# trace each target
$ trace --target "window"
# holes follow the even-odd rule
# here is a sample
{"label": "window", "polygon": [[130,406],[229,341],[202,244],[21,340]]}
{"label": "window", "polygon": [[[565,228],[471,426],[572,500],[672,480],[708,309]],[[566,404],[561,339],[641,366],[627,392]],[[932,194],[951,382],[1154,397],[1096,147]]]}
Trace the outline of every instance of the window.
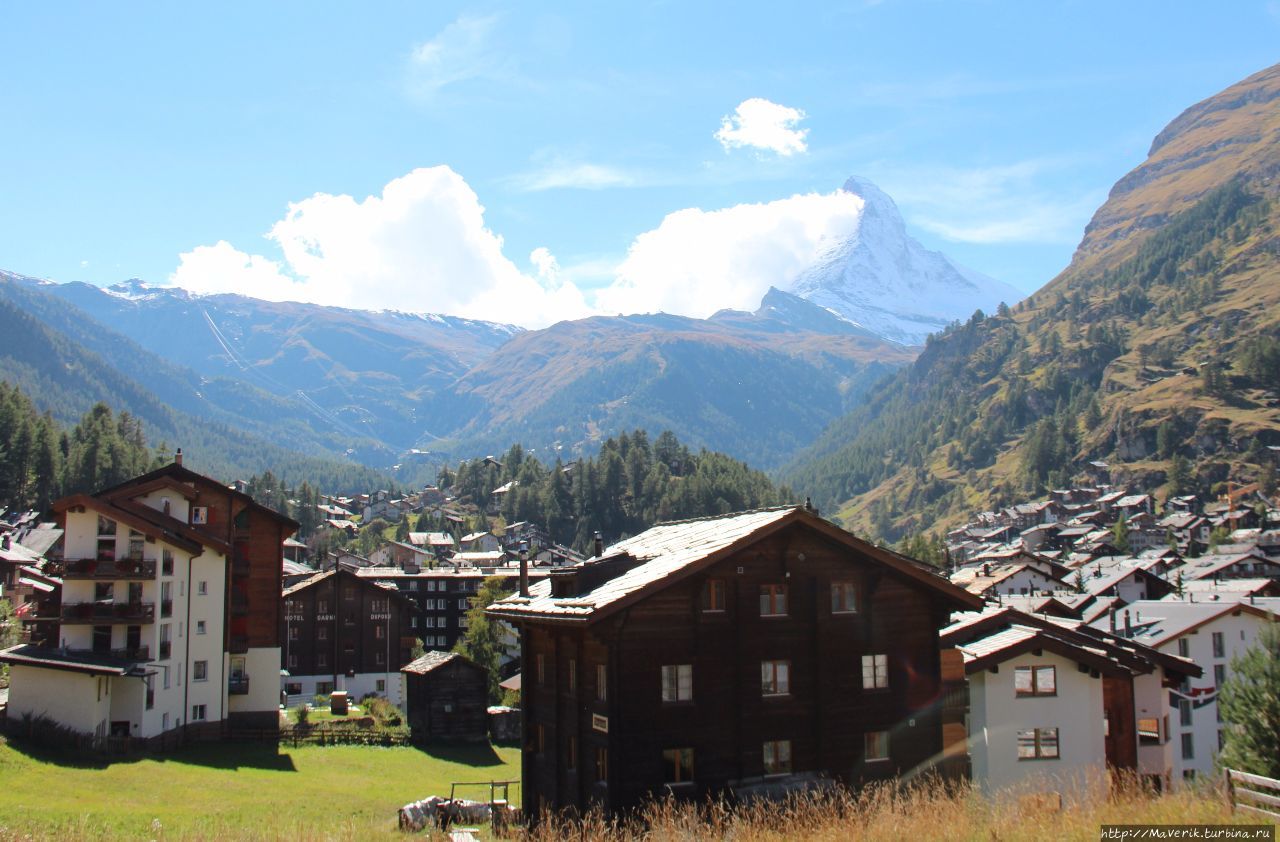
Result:
{"label": "window", "polygon": [[300,636],[300,629],[296,626],[289,626],[289,635],[288,633],[289,640],[294,641],[298,640]]}
{"label": "window", "polygon": [[567,739],[566,762],[566,770],[572,772],[576,770],[577,748],[577,741],[576,736],[570,735]]}
{"label": "window", "polygon": [[94,586],[94,602],[110,602],[114,600],[114,583],[110,582],[97,582]]}
{"label": "window", "polygon": [[319,597],[317,600],[317,614],[328,614],[330,609],[329,606],[329,602],[327,597]]}
{"label": "window", "polygon": [[576,693],[577,685],[576,659],[569,659],[568,663],[567,678],[567,688],[569,693]]}
{"label": "window", "polygon": [[690,701],[692,697],[692,665],[684,665],[663,665],[662,670],[662,702],[668,702]]}
{"label": "window", "polygon": [[437,590],[437,582],[434,580],[429,580],[427,583],[427,591],[433,592]]}
{"label": "window", "polygon": [[868,762],[889,760],[889,731],[878,731],[876,732],[867,732],[864,736],[864,758]]}
{"label": "window", "polygon": [[1015,668],[1015,692],[1017,696],[1051,696],[1056,695],[1056,668],[1052,666],[1020,666]]}
{"label": "window", "polygon": [[1178,706],[1180,721],[1180,725],[1184,727],[1190,727],[1192,724],[1192,705],[1189,699],[1183,698],[1178,700]]}
{"label": "window", "polygon": [[203,704],[192,705],[191,720],[194,721],[202,721],[206,720],[207,706]]}
{"label": "window", "polygon": [[760,591],[760,616],[785,616],[787,612],[787,587],[783,585],[763,585]]}
{"label": "window", "polygon": [[[458,627],[464,629],[469,628],[469,621],[466,616],[458,617]],[[443,617],[442,619],[442,625],[443,623]]]}
{"label": "window", "polygon": [[296,654],[290,653],[287,659],[287,665],[288,669],[293,670],[297,668],[298,663],[298,659]]}
{"label": "window", "polygon": [[725,608],[725,581],[721,579],[708,579],[703,586],[702,595],[702,611],[707,612],[723,612]]}
{"label": "window", "polygon": [[161,571],[162,575],[173,575],[174,567],[174,558],[172,552],[166,549],[167,550],[162,550],[162,556]]}
{"label": "window", "polygon": [[789,661],[783,660],[775,660],[771,661],[762,661],[762,695],[767,696],[789,695]]}
{"label": "window", "polygon": [[415,616],[410,616],[410,629],[418,629],[418,618]]}
{"label": "window", "polygon": [[326,625],[320,625],[316,627],[316,634],[317,640],[328,640],[329,636],[329,627]]}
{"label": "window", "polygon": [[382,625],[374,626],[374,636],[375,640],[383,640],[385,637],[385,630]]}
{"label": "window", "polygon": [[1225,658],[1224,634],[1221,632],[1213,632],[1211,637],[1212,645],[1212,653],[1214,658]]}
{"label": "window", "polygon": [[687,784],[693,782],[694,770],[694,753],[692,748],[675,748],[673,749],[664,749],[662,753],[664,774],[664,781],[669,785]]}
{"label": "window", "polygon": [[206,621],[198,620],[196,623],[196,635],[206,635]]}
{"label": "window", "polygon": [[1226,679],[1226,666],[1222,664],[1214,664],[1214,670],[1215,686],[1221,688]]}
{"label": "window", "polygon": [[831,586],[831,613],[856,613],[856,592],[852,582],[833,582]]}
{"label": "window", "polygon": [[173,602],[172,601],[172,582],[161,582],[161,600],[160,613],[161,617],[168,617],[172,615]]}
{"label": "window", "polygon": [[1178,655],[1182,657],[1189,657],[1189,639],[1185,637],[1178,639]]}
{"label": "window", "polygon": [[417,591],[418,587],[418,583],[417,580],[410,580],[408,583],[408,591]]}
{"label": "window", "polygon": [[208,581],[200,580],[197,585],[197,595],[203,596],[208,594]]}
{"label": "window", "polygon": [[546,680],[545,663],[545,655],[542,653],[537,653],[535,656],[536,679],[538,684],[544,684]]}
{"label": "window", "polygon": [[888,689],[887,655],[882,654],[862,656],[863,689]]}
{"label": "window", "polygon": [[1040,728],[1018,731],[1018,760],[1035,759],[1055,759],[1059,757],[1058,738],[1058,728]]}
{"label": "window", "polygon": [[1159,722],[1159,718],[1139,718],[1137,724],[1138,736],[1140,744],[1149,745],[1157,745],[1161,743]]}
{"label": "window", "polygon": [[607,700],[607,667],[603,663],[596,666],[596,700],[602,702]]}
{"label": "window", "polygon": [[1182,759],[1187,760],[1194,759],[1194,745],[1193,734],[1189,732],[1181,735],[1181,747]]}
{"label": "window", "polygon": [[328,654],[323,652],[318,652],[316,655],[316,667],[319,669],[326,669],[328,666]]}
{"label": "window", "polygon": [[170,657],[171,651],[171,634],[172,628],[170,624],[163,624],[160,628],[159,659],[166,659]]}
{"label": "window", "polygon": [[343,598],[346,600],[354,600],[356,596],[356,588],[351,585],[346,585],[343,590]]}
{"label": "window", "polygon": [[608,757],[607,748],[599,746],[595,748],[595,757],[594,764],[595,778],[597,782],[607,782],[608,774]]}
{"label": "window", "polygon": [[192,681],[207,681],[208,665],[207,660],[197,660],[193,662],[192,673]]}
{"label": "window", "polygon": [[321,681],[316,683],[316,695],[330,695],[333,691],[333,683],[329,681]]}
{"label": "window", "polygon": [[386,689],[386,683],[385,679],[377,679],[375,683],[375,688],[376,692],[385,693]]}
{"label": "window", "polygon": [[763,762],[765,775],[788,774],[792,771],[791,752],[791,742],[787,739],[777,741],[768,741],[763,744]]}
{"label": "window", "polygon": [[457,608],[463,610],[468,610],[470,607],[470,603],[468,598],[462,598],[457,600]]}

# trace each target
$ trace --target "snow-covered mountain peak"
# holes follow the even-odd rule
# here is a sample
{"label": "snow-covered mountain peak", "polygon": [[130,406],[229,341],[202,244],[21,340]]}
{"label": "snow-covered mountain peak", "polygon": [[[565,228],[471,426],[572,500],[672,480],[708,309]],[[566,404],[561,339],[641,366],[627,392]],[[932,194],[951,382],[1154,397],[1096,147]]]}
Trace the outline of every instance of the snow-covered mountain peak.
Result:
{"label": "snow-covered mountain peak", "polygon": [[869,180],[854,176],[842,188],[864,199],[864,207],[856,231],[827,249],[813,265],[798,275],[789,292],[827,309],[886,338],[906,344],[922,344],[928,334],[939,331],[952,321],[968,318],[977,308],[991,310],[1002,301],[1012,304],[1024,296],[1015,288],[955,263],[940,252],[928,250],[907,233],[905,223],[893,199]]}

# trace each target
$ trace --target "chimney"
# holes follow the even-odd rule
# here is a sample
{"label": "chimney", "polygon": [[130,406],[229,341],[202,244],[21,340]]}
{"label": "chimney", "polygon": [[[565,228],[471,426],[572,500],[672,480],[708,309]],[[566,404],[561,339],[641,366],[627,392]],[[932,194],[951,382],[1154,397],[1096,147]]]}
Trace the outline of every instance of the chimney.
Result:
{"label": "chimney", "polygon": [[183,462],[182,448],[177,448],[174,458],[174,463],[179,466],[182,466]]}
{"label": "chimney", "polygon": [[600,531],[596,531],[594,537],[594,555],[597,559],[603,556],[604,544],[602,534]]}
{"label": "chimney", "polygon": [[1132,629],[1130,613],[1128,609],[1124,609],[1124,624],[1125,632],[1124,636],[1127,638],[1132,638]]}
{"label": "chimney", "polygon": [[1109,614],[1110,624],[1110,631],[1112,635],[1115,635],[1117,630],[1117,625],[1116,610],[1114,604],[1110,608]]}
{"label": "chimney", "polygon": [[520,596],[525,598],[529,597],[528,574],[528,541],[521,541],[519,547],[520,572],[519,591]]}
{"label": "chimney", "polygon": [[984,563],[982,567],[982,574],[985,576],[990,576],[991,572],[991,568],[989,563]]}
{"label": "chimney", "polygon": [[0,548],[7,550],[11,549],[11,536],[6,533],[0,540]]}

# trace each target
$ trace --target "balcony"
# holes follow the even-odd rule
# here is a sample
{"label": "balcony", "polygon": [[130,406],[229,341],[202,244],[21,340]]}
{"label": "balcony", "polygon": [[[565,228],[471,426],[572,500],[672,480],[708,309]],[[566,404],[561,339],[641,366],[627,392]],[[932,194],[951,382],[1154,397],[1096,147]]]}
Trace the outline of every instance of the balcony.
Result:
{"label": "balcony", "polygon": [[64,603],[61,607],[61,621],[66,624],[141,624],[154,622],[155,603],[145,602],[114,602],[102,601],[94,602]]}
{"label": "balcony", "polygon": [[125,558],[114,560],[91,558],[87,559],[68,559],[61,563],[62,576],[66,580],[82,580],[86,579],[109,580],[154,580],[156,573],[156,561],[152,560]]}
{"label": "balcony", "polygon": [[249,646],[248,635],[232,635],[229,640],[229,652],[236,654],[243,654],[248,652]]}
{"label": "balcony", "polygon": [[249,692],[249,680],[248,676],[231,676],[228,681],[228,695],[247,695]]}
{"label": "balcony", "polygon": [[105,650],[83,649],[74,648],[65,650],[68,654],[75,656],[106,657],[122,661],[131,661],[138,662],[150,660],[150,651],[148,646],[142,646]]}
{"label": "balcony", "polygon": [[230,602],[232,611],[237,614],[247,614],[250,608],[248,595],[237,590],[232,590]]}
{"label": "balcony", "polygon": [[232,566],[233,574],[237,576],[246,576],[250,574],[251,570],[251,566],[249,558],[241,552],[235,552],[232,556]]}

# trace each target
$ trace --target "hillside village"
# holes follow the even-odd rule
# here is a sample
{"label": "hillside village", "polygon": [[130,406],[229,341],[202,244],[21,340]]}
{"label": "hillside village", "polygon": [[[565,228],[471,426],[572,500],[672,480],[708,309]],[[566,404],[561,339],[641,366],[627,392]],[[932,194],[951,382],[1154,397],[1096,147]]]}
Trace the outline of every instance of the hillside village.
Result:
{"label": "hillside village", "polygon": [[[1222,719],[1216,700],[1233,664],[1280,614],[1280,514],[1255,488],[1234,489],[1223,501],[1181,496],[1165,502],[1108,485],[1105,464],[1091,466],[1091,484],[1054,491],[1049,498],[980,514],[947,535],[945,570],[863,541],[799,504],[659,524],[608,546],[598,537],[586,555],[554,542],[540,524],[501,520],[503,484],[481,506],[434,485],[402,497],[385,492],[320,498],[315,533],[346,532],[369,520],[442,526],[380,541],[367,555],[331,547],[314,559],[296,535],[299,523],[256,502],[239,482],[228,486],[183,467],[180,451],[172,463],[112,487],[57,500],[47,521],[40,512],[6,513],[0,547],[0,594],[13,603],[16,643],[0,653],[10,672],[3,719],[10,734],[31,733],[33,719],[86,750],[111,753],[164,752],[194,741],[297,732],[300,709],[390,704],[415,743],[513,737],[522,747],[524,805],[625,810],[658,793],[698,799],[724,791],[752,799],[934,771],[993,792],[1035,786],[1069,800],[1126,769],[1162,790],[1211,774],[1232,723]],[[465,657],[469,625],[480,620],[503,630],[487,664]]]}

